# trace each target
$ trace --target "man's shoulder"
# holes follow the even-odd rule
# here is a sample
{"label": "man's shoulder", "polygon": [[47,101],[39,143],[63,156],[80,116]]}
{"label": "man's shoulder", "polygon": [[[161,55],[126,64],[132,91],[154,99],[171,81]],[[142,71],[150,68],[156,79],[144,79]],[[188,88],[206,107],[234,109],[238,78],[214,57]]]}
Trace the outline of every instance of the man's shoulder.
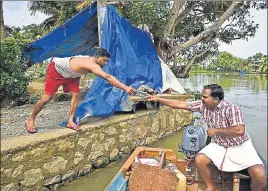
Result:
{"label": "man's shoulder", "polygon": [[222,106],[230,108],[235,107],[239,107],[239,106],[229,101],[222,100]]}

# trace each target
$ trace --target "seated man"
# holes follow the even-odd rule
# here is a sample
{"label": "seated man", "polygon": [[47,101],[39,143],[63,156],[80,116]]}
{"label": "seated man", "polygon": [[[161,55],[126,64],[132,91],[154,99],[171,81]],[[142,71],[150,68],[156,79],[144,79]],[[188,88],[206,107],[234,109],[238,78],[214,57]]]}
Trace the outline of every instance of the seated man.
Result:
{"label": "seated man", "polygon": [[247,132],[246,132],[242,113],[239,107],[231,103],[224,100],[224,92],[221,86],[216,84],[204,86],[201,101],[191,102],[186,102],[178,100],[161,98],[154,96],[148,96],[149,101],[156,101],[173,108],[183,109],[193,111],[200,112],[208,127],[208,136],[212,137],[212,141],[197,154],[195,161],[199,172],[207,186],[207,191],[215,191],[216,189],[212,181],[211,172],[209,165],[213,162],[219,170],[230,172],[241,171],[239,170],[247,169],[251,179],[251,191],[264,191],[267,186],[265,171],[263,164],[256,151]]}
{"label": "seated man", "polygon": [[68,117],[67,127],[76,130],[80,130],[79,126],[74,123],[73,119],[78,105],[80,93],[79,84],[79,77],[90,72],[106,80],[112,85],[125,91],[129,94],[135,94],[136,90],[131,87],[125,85],[118,80],[113,76],[108,74],[101,69],[107,62],[110,56],[110,55],[104,48],[99,48],[96,52],[93,57],[86,56],[76,56],[64,58],[54,58],[47,68],[45,86],[44,94],[40,100],[36,104],[29,119],[25,121],[26,130],[30,133],[36,133],[35,124],[35,119],[38,114],[43,108],[45,104],[49,102],[57,91],[60,85],[62,85],[64,92],[71,92],[72,96],[72,101],[71,99],[69,118]]}

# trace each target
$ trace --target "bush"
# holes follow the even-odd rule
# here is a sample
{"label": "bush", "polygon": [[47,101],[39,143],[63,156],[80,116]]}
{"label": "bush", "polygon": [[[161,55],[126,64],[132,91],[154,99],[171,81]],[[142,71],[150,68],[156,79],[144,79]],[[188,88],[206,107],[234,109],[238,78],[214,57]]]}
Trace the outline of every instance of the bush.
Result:
{"label": "bush", "polygon": [[25,95],[26,88],[28,83],[30,79],[25,73],[25,69],[23,64],[21,62],[21,45],[14,40],[16,39],[8,37],[1,44],[1,48],[0,69],[1,80],[0,89],[0,99],[3,100],[6,96],[10,99],[15,101],[19,101],[23,95]]}

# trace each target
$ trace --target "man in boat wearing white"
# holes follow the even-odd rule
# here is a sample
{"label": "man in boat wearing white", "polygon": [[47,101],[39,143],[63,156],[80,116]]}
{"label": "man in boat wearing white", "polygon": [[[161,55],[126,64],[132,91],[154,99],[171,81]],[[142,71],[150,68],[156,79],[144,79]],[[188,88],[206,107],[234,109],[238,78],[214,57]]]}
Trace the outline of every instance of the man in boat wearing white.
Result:
{"label": "man in boat wearing white", "polygon": [[209,128],[207,132],[212,139],[211,143],[209,144],[198,153],[195,159],[196,164],[199,172],[207,186],[207,191],[217,191],[212,181],[211,172],[209,165],[213,162],[217,167],[220,170],[228,172],[234,172],[247,169],[251,179],[251,191],[262,191],[266,190],[267,186],[265,171],[263,164],[255,149],[252,144],[250,137],[246,131],[243,119],[243,115],[239,107],[231,103],[224,100],[224,92],[221,86],[216,84],[204,86],[201,101],[193,102],[186,102],[178,100],[160,98],[156,96],[148,96],[149,101],[156,101],[173,108],[182,109],[201,113],[203,118],[207,124]]}

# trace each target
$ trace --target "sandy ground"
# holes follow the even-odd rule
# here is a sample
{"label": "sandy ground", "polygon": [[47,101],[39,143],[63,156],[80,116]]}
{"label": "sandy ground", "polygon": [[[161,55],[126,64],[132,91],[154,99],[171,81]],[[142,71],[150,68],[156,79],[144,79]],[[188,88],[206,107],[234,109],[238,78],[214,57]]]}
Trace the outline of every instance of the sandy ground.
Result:
{"label": "sandy ground", "polygon": [[[25,129],[25,120],[27,120],[31,113],[34,106],[33,104],[27,104],[25,105],[19,106],[11,108],[1,108],[1,139],[6,139],[12,137],[24,135],[30,135]],[[65,128],[59,125],[62,121],[66,121],[68,117],[69,113],[69,107],[70,101],[52,101],[47,104],[37,117],[36,122],[36,129],[40,132],[52,131],[53,130],[63,128]],[[28,87],[28,91],[30,92],[31,96],[36,96],[40,97],[43,93],[44,87],[44,81],[36,81],[31,83],[30,83]],[[81,102],[87,91],[81,88]],[[57,93],[62,93],[62,88],[60,87]]]}
{"label": "sandy ground", "polygon": [[[28,135],[29,133],[25,129],[24,125],[25,121],[29,116],[34,106],[33,104],[29,104],[25,105],[12,108],[1,108],[1,139],[6,139],[12,137],[23,135]],[[56,102],[52,101],[47,104],[43,110],[38,114],[36,121],[36,127],[38,132],[42,132],[51,131],[56,129],[65,128],[60,126],[60,122],[67,120],[70,101],[66,101]]]}

